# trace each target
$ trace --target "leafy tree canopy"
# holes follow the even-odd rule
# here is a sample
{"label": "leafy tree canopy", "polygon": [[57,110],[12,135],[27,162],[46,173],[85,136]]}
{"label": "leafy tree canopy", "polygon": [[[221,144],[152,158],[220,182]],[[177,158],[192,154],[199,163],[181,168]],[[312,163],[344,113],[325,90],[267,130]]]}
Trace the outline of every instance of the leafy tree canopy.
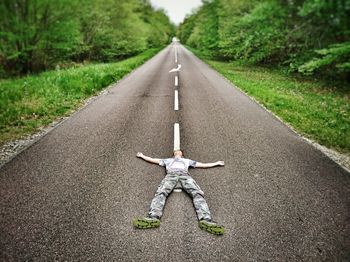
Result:
{"label": "leafy tree canopy", "polygon": [[110,61],[131,56],[141,52],[150,47],[159,47],[168,43],[175,32],[175,26],[171,23],[163,10],[155,10],[147,0],[87,0],[82,2],[77,0],[60,0],[56,1],[46,0],[1,0],[0,5],[0,76],[7,76],[13,74],[22,74],[41,71],[62,63],[79,62],[86,60],[103,61]]}
{"label": "leafy tree canopy", "polygon": [[312,75],[324,75],[350,81],[350,70],[349,65],[350,51],[349,47],[350,37],[349,17],[350,5],[350,0],[213,0],[211,1],[203,1],[202,7],[186,19],[178,28],[177,35],[183,43],[209,53],[217,57],[230,60],[240,60],[245,62],[279,66],[287,68],[289,72],[297,72]]}

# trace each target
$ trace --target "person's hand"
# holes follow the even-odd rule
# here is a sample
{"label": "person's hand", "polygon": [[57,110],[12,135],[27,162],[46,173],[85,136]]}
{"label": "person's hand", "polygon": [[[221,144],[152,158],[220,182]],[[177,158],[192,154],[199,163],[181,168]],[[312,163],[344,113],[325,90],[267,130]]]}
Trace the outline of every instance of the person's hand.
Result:
{"label": "person's hand", "polygon": [[217,164],[221,166],[224,166],[225,165],[224,161],[218,161]]}
{"label": "person's hand", "polygon": [[137,157],[142,157],[143,155],[143,153],[139,152],[137,153]]}

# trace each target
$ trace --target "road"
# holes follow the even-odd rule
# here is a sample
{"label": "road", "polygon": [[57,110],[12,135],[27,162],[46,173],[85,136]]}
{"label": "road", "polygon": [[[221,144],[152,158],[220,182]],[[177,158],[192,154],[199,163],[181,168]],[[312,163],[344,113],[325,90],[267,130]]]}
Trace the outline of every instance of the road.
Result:
{"label": "road", "polygon": [[[103,95],[65,121],[0,169],[0,244],[2,261],[233,261],[347,261],[350,257],[350,175],[322,153],[309,144],[179,44],[170,45],[149,61],[111,88]],[[186,157],[203,162],[225,161],[226,166],[207,169],[191,169],[191,173],[203,190],[214,219],[226,227],[226,234],[220,237],[199,230],[191,200],[184,192],[170,194],[160,228],[149,230],[133,229],[131,222],[134,217],[146,215],[153,195],[164,174],[163,167],[150,164],[136,157],[138,150],[151,157],[168,158],[175,146],[180,146]],[[174,141],[174,123],[179,125],[179,141]],[[178,110],[174,110],[174,93],[178,90]],[[169,73],[169,69],[176,68],[181,64],[181,70]]]}

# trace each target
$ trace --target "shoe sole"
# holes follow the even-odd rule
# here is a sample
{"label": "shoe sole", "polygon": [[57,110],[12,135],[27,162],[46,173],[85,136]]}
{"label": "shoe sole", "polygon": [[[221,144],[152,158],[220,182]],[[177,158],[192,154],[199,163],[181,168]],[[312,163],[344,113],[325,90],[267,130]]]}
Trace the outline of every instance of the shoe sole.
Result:
{"label": "shoe sole", "polygon": [[212,234],[219,235],[223,235],[225,230],[224,231],[224,227],[219,225],[212,225],[207,223],[203,221],[200,221],[199,223],[199,227],[203,230],[204,230]]}
{"label": "shoe sole", "polygon": [[133,220],[133,223],[134,227],[141,229],[146,229],[155,228],[160,226],[160,221],[158,220],[149,220],[141,218],[137,218]]}

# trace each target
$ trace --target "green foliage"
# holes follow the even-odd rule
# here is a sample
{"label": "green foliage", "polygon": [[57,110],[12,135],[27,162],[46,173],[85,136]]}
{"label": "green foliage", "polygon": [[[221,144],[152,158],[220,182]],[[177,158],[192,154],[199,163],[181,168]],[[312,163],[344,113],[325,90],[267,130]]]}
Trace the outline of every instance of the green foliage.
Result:
{"label": "green foliage", "polygon": [[115,63],[101,64],[81,65],[75,68],[63,69],[58,69],[54,71],[48,71],[35,76],[29,76],[14,80],[2,80],[0,83],[0,144],[10,140],[18,138],[25,134],[31,133],[36,130],[41,126],[49,124],[55,119],[68,113],[73,109],[79,106],[83,100],[96,93],[110,84],[120,79],[125,75],[143,63],[159,51],[159,48],[155,48],[123,61]]}
{"label": "green foliage", "polygon": [[243,16],[238,20],[228,26],[228,30],[230,31],[230,35],[222,45],[222,50],[224,55],[236,59],[242,59],[251,62],[258,62],[265,61],[272,58],[282,48],[285,31],[285,25],[286,12],[277,2],[273,1],[258,3],[251,11]]}
{"label": "green foliage", "polygon": [[285,71],[320,76],[332,76],[342,80],[350,78],[348,47],[350,39],[350,27],[348,15],[350,11],[350,0],[214,0],[205,1],[201,8],[188,17],[179,27],[177,34],[181,42],[197,49],[227,60],[238,60],[249,63],[283,67]]}
{"label": "green foliage", "polygon": [[182,42],[186,44],[193,31],[196,24],[196,14],[194,14],[190,16],[185,18],[184,22],[181,24],[177,31],[177,36]]}
{"label": "green foliage", "polygon": [[306,74],[311,74],[315,71],[328,67],[328,70],[336,71],[339,73],[346,72],[350,72],[350,42],[344,42],[346,43],[336,44],[332,45],[327,48],[316,50],[316,53],[322,56],[318,58],[314,58],[310,61],[299,67],[299,72]]}
{"label": "green foliage", "polygon": [[54,2],[47,0],[37,0],[29,1],[19,0],[15,1],[5,0],[0,2],[0,11],[2,18],[0,21],[0,57],[1,67],[6,71],[24,73],[42,70],[59,57],[63,60],[67,59],[70,55],[77,51],[75,47],[81,40],[79,30],[79,21],[74,16],[74,14],[68,6],[69,1],[63,0]]}
{"label": "green foliage", "polygon": [[160,9],[154,11],[150,4],[146,2],[143,6],[141,10],[141,17],[148,26],[146,27],[147,33],[147,42],[149,47],[155,47],[159,46],[159,42],[166,43],[170,42],[171,38],[175,35],[175,26],[171,24],[169,18],[166,14],[164,10]]}
{"label": "green foliage", "polygon": [[82,16],[82,31],[85,39],[85,43],[88,47],[86,55],[89,60],[108,61],[132,55],[146,49],[147,45],[145,38],[145,34],[142,30],[142,22],[138,14],[134,12],[135,6],[135,1],[114,1],[110,0],[106,1],[94,1],[88,6],[88,12]]}
{"label": "green foliage", "polygon": [[103,61],[105,62],[132,56],[141,52],[150,47],[158,47],[163,46],[169,42],[174,33],[174,27],[162,10],[154,10],[148,0],[86,0],[83,5],[79,0],[61,0],[57,1],[45,0],[2,0],[0,4],[0,77],[15,74],[25,74],[33,72],[37,72],[54,67],[58,64],[66,63],[70,61],[79,62],[85,60]]}
{"label": "green foliage", "polygon": [[197,18],[196,25],[193,30],[187,41],[188,44],[199,49],[212,51],[217,49],[218,29],[217,2],[213,1],[207,1],[199,11],[196,15]]}

